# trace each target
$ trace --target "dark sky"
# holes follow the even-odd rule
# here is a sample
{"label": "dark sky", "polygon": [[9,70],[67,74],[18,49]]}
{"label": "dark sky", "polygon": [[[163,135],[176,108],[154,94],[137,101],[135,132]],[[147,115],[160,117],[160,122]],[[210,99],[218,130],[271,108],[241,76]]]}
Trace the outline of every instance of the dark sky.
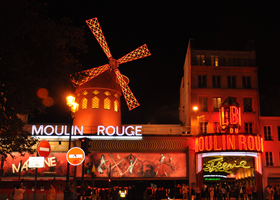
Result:
{"label": "dark sky", "polygon": [[252,1],[220,1],[224,3],[215,3],[215,1],[171,1],[166,2],[160,1],[149,1],[126,1],[122,3],[118,1],[77,1],[71,0],[65,1],[49,0],[49,16],[54,19],[65,17],[72,19],[75,26],[84,26],[86,33],[86,42],[89,47],[88,53],[79,58],[85,69],[96,67],[108,63],[107,58],[84,21],[97,16],[113,57],[117,59],[146,43],[152,56],[124,64],[119,66],[120,72],[130,78],[130,87],[140,104],[138,108],[129,112],[123,99],[122,106],[122,124],[143,123],[148,123],[155,110],[164,105],[178,104],[180,83],[183,75],[183,66],[189,38],[195,38],[197,47],[215,49],[232,49],[243,50],[248,40],[255,40],[255,44],[257,59],[257,65],[259,69],[259,83],[261,92],[265,90],[268,85],[279,85],[277,77],[280,71],[278,62],[279,48],[279,17],[277,4],[257,4]]}

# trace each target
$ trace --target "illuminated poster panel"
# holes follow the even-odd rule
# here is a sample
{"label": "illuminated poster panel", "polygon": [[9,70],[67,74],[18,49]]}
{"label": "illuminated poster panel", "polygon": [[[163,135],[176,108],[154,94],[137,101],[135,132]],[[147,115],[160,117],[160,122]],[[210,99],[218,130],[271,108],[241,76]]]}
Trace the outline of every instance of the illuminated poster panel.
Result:
{"label": "illuminated poster panel", "polygon": [[[17,177],[19,176],[19,172],[21,169],[21,177],[35,177],[35,168],[32,169],[28,167],[29,163],[29,157],[33,157],[37,155],[35,154],[30,154],[26,153],[25,156],[21,157],[19,153],[14,153],[12,154],[16,157],[14,159],[10,156],[8,156],[6,162],[5,160],[3,168],[4,170],[4,177]],[[66,176],[67,170],[67,166],[66,153],[51,153],[50,156],[45,159],[44,167],[42,168],[38,168],[38,176],[40,177],[44,176],[45,177],[59,177]],[[75,167],[70,167],[70,176],[74,175],[73,171]],[[20,164],[21,162],[22,160],[22,165]]]}
{"label": "illuminated poster panel", "polygon": [[254,157],[242,156],[217,156],[213,157],[204,157],[203,160],[203,174],[204,178],[218,178],[216,177],[225,178],[229,178],[240,179],[245,178],[254,177],[255,166],[254,165]]}
{"label": "illuminated poster panel", "polygon": [[[85,162],[85,166],[86,170],[94,170],[97,177],[109,177],[110,165],[111,167],[111,177],[116,177],[120,178],[131,177],[147,178],[162,177],[168,178],[169,177],[186,177],[186,154],[182,153],[91,153],[86,157]],[[86,174],[85,177],[90,177],[90,174]]]}

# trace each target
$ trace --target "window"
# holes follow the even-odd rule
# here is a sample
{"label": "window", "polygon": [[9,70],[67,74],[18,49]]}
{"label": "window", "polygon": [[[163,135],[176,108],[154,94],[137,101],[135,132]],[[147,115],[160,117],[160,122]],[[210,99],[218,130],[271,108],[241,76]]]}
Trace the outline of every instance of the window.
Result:
{"label": "window", "polygon": [[243,88],[246,89],[246,88],[249,89],[251,88],[251,77],[249,76],[243,76],[242,79]]}
{"label": "window", "polygon": [[228,76],[227,79],[228,84],[228,88],[236,88],[236,77],[234,76]]}
{"label": "window", "polygon": [[201,122],[200,121],[199,126],[200,133],[207,133],[207,130],[208,122]]}
{"label": "window", "polygon": [[272,152],[265,152],[266,154],[266,166],[273,166],[273,163]]}
{"label": "window", "polygon": [[206,88],[206,84],[207,86],[206,81],[206,75],[199,75],[198,78],[198,87],[201,88]]}
{"label": "window", "polygon": [[252,112],[252,98],[245,98],[243,99],[244,107],[244,112]]}
{"label": "window", "polygon": [[114,110],[115,112],[119,112],[119,105],[117,100],[115,100],[114,103]]}
{"label": "window", "polygon": [[220,122],[214,122],[214,132],[217,133],[221,133],[221,131]]}
{"label": "window", "polygon": [[82,109],[87,109],[87,99],[85,98],[83,98],[81,102],[82,102],[81,110]]}
{"label": "window", "polygon": [[199,100],[199,107],[200,111],[206,111],[207,112],[208,111],[207,98],[208,97],[200,97]]}
{"label": "window", "polygon": [[278,126],[278,141],[280,141],[280,126]]}
{"label": "window", "polygon": [[99,107],[99,98],[98,97],[94,97],[93,99],[92,97],[92,109],[98,109]]}
{"label": "window", "polygon": [[267,140],[272,140],[271,133],[271,126],[264,126],[264,139]]}
{"label": "window", "polygon": [[204,66],[205,66],[205,55],[197,55],[197,65]]}
{"label": "window", "polygon": [[213,88],[221,88],[221,80],[220,76],[212,76],[212,82]]}
{"label": "window", "polygon": [[213,100],[213,110],[214,112],[218,112],[221,105],[221,98],[219,97],[214,97]]}
{"label": "window", "polygon": [[218,59],[219,61],[218,56],[219,55],[211,55],[211,66],[216,66],[217,68],[218,64]]}
{"label": "window", "polygon": [[110,110],[111,107],[110,106],[111,100],[109,98],[105,98],[104,101],[104,109],[109,110]]}
{"label": "window", "polygon": [[253,124],[251,123],[245,123],[245,132],[248,133],[253,133],[252,126],[253,128]]}

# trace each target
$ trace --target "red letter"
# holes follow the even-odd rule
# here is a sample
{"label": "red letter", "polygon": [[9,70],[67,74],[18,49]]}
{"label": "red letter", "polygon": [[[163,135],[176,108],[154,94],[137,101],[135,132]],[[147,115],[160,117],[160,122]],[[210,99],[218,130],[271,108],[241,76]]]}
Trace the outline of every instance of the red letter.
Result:
{"label": "red letter", "polygon": [[235,150],[236,149],[235,146],[235,136],[233,135],[227,135],[227,150]]}
{"label": "red letter", "polygon": [[240,135],[238,136],[239,142],[239,150],[242,150],[242,143],[244,146],[244,150],[248,150],[247,149],[246,139],[244,135]]}
{"label": "red letter", "polygon": [[253,136],[248,136],[247,141],[249,150],[254,150],[255,149],[254,140]]}
{"label": "red letter", "polygon": [[222,150],[222,148],[219,148],[218,150],[218,144],[217,137],[218,136],[214,135],[214,149],[215,151]]}
{"label": "red letter", "polygon": [[204,151],[204,138],[202,137],[200,137],[198,142],[199,144],[199,151]]}
{"label": "red letter", "polygon": [[207,151],[211,151],[213,148],[212,136],[206,136],[205,139],[205,148]]}

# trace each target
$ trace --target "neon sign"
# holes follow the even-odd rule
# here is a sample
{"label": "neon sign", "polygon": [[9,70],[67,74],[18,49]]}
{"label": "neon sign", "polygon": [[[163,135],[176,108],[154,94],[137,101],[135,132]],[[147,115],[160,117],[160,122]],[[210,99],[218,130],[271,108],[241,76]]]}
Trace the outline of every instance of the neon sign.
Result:
{"label": "neon sign", "polygon": [[98,126],[97,129],[97,135],[105,135],[112,136],[114,135],[121,136],[125,135],[130,136],[141,136],[141,130],[142,126],[134,126],[136,127],[130,126],[126,126],[128,127],[122,126],[122,127],[120,130],[118,126],[114,127],[115,126],[106,126],[108,127],[102,126]]}
{"label": "neon sign", "polygon": [[195,141],[195,152],[201,152],[222,151],[229,151],[227,150],[234,151],[242,151],[242,150],[258,152],[263,152],[263,138],[262,138],[258,135],[208,135],[206,136],[201,136],[196,138]]}
{"label": "neon sign", "polygon": [[241,109],[239,105],[236,101],[235,98],[229,96],[222,104],[219,112],[220,118],[220,124],[222,131],[224,131],[227,133],[238,133],[240,129],[241,125]]}
{"label": "neon sign", "polygon": [[212,173],[213,172],[222,172],[229,173],[233,172],[228,170],[232,170],[234,168],[250,168],[250,166],[246,166],[247,162],[247,161],[244,160],[240,161],[239,165],[235,160],[235,163],[231,163],[223,162],[223,157],[219,157],[221,158],[218,158],[210,160],[205,164],[202,164],[206,166],[202,169],[206,172]]}
{"label": "neon sign", "polygon": [[[73,139],[78,138],[79,138],[84,135],[84,127],[80,125],[80,129],[78,126],[72,126],[70,130],[70,128],[66,125],[37,125],[32,125],[32,128],[31,133],[32,137],[53,138],[69,138],[70,132],[71,129],[71,133]],[[100,125],[101,126],[97,126],[97,133],[93,133],[92,135],[87,135],[88,138],[97,139],[106,139],[114,137],[115,138],[131,138],[140,139],[142,138],[142,134],[141,132],[142,126],[124,126],[120,127],[108,126],[107,127]],[[87,128],[86,126],[85,129]],[[133,137],[130,136],[135,136]]]}

